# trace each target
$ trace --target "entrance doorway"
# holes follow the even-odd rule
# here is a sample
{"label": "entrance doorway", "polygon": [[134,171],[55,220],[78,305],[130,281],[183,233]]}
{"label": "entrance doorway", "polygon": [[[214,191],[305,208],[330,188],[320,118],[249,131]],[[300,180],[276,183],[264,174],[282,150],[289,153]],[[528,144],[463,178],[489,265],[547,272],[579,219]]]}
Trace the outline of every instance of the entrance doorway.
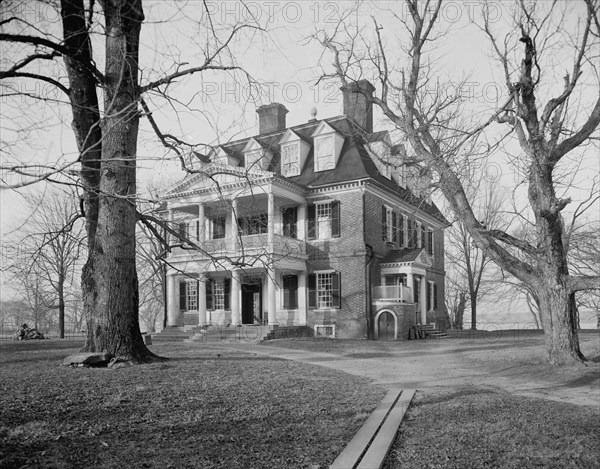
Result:
{"label": "entrance doorway", "polygon": [[378,332],[378,340],[395,340],[395,318],[393,314],[389,311],[384,311],[379,314],[379,317],[377,322]]}
{"label": "entrance doorway", "polygon": [[242,284],[241,292],[242,296],[241,308],[242,312],[242,324],[249,324],[262,323],[262,285],[258,284]]}

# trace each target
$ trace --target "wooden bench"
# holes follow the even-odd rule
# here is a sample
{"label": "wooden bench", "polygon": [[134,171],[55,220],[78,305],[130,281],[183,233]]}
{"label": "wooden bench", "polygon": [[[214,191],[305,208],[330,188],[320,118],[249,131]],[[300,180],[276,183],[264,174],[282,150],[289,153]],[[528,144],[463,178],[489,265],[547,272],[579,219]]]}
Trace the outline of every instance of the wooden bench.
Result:
{"label": "wooden bench", "polygon": [[415,393],[414,389],[409,390],[393,390],[388,393],[369,417],[354,437],[330,467],[330,469],[381,469],[394,440],[405,413]]}

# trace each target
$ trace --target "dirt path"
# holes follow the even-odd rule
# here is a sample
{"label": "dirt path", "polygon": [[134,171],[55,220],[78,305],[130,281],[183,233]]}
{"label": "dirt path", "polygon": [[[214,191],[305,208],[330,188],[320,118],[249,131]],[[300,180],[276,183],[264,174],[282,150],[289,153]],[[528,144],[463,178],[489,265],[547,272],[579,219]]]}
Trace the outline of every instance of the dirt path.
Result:
{"label": "dirt path", "polygon": [[[508,393],[541,398],[600,408],[600,363],[591,363],[589,367],[575,368],[555,368],[543,363],[543,338],[537,337],[525,340],[515,341],[508,338],[493,341],[485,340],[448,339],[435,341],[387,342],[350,341],[323,347],[322,343],[309,341],[284,342],[278,341],[268,345],[238,343],[227,346],[244,352],[318,365],[369,378],[376,384],[386,387],[397,387],[416,388],[422,390],[439,387],[466,388],[485,388]],[[586,334],[581,337],[582,349],[587,356],[596,359],[600,356],[600,347],[597,334]],[[302,350],[287,347],[303,347]]]}

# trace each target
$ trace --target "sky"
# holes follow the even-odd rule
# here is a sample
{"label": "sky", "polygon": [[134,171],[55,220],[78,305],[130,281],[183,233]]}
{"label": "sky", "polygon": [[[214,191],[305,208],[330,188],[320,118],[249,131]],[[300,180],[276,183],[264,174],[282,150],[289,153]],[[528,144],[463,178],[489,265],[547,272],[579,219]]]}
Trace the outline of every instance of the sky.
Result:
{"label": "sky", "polygon": [[[243,74],[222,72],[195,74],[170,86],[168,91],[178,102],[169,102],[156,93],[147,96],[154,117],[162,130],[189,142],[214,144],[258,133],[256,107],[273,102],[283,103],[288,109],[287,126],[297,125],[311,119],[311,108],[317,108],[317,119],[343,114],[338,80],[318,80],[325,73],[330,73],[332,58],[315,38],[331,37],[340,17],[345,17],[347,24],[358,27],[363,38],[373,38],[373,21],[380,27],[392,67],[401,68],[407,43],[400,22],[409,19],[408,11],[403,2],[367,1],[358,4],[352,1],[260,1],[242,2],[232,1],[206,1],[213,26],[221,39],[227,37],[233,25],[254,24],[266,30],[245,29],[230,47],[236,62],[260,85],[249,84]],[[491,44],[473,21],[480,21],[482,4],[488,4],[491,25],[500,37],[514,40],[516,32],[508,26],[514,12],[511,2],[447,1],[442,8],[438,28],[439,40],[432,44],[429,57],[438,77],[429,84],[432,93],[441,90],[450,96],[459,92],[470,115],[487,116],[507,97],[502,72],[491,58]],[[146,21],[141,36],[140,71],[142,84],[174,71],[179,63],[182,68],[202,63],[204,50],[214,48],[213,36],[208,27],[208,17],[200,0],[169,2],[144,1]],[[77,154],[70,125],[70,110],[55,99],[60,97],[48,86],[28,83],[15,83],[21,90],[38,92],[50,99],[42,104],[25,97],[16,103],[2,100],[2,142],[14,140],[20,143],[2,154],[2,165],[29,162],[75,161]],[[161,147],[146,120],[142,119],[138,144],[139,190],[141,197],[151,197],[183,176],[176,159]],[[2,189],[0,196],[1,243],[10,242],[31,211],[24,203],[25,190]],[[483,174],[491,181],[499,181],[509,195],[520,177],[500,156],[488,162]],[[21,13],[59,34],[57,14],[47,5],[25,2]],[[560,83],[566,67],[560,60],[562,43],[550,43],[552,67],[545,71],[546,76],[556,74],[554,82]],[[571,6],[564,21],[574,34],[577,30],[577,8]],[[375,108],[375,128],[391,128]],[[29,132],[17,134],[16,130],[33,121],[37,126]],[[102,50],[100,34],[94,43],[94,50]],[[585,181],[597,168],[597,164],[581,177]],[[589,81],[588,88],[597,91],[598,83]],[[43,73],[53,74],[57,70],[39,69]],[[519,151],[509,145],[506,154]],[[518,58],[521,51],[515,48],[513,57]],[[465,86],[457,87],[460,80],[466,80]],[[367,70],[366,78],[375,78]],[[102,57],[97,64],[102,69]]]}

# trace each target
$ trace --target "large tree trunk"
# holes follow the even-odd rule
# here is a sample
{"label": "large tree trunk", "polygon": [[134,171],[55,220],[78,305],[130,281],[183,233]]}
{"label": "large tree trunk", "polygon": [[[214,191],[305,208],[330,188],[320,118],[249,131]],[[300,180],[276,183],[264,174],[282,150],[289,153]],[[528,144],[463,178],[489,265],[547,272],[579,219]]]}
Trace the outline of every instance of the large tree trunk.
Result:
{"label": "large tree trunk", "polygon": [[559,288],[551,282],[538,286],[536,292],[540,301],[540,315],[545,328],[546,358],[553,365],[564,365],[583,362],[586,360],[580,350],[578,334],[576,329],[575,314],[574,294],[570,294],[563,288]]}
{"label": "large tree trunk", "polygon": [[106,32],[105,42],[106,56],[105,90],[104,97],[105,117],[102,124],[102,158],[98,218],[97,228],[92,256],[93,268],[87,273],[95,287],[95,312],[88,319],[87,350],[105,351],[116,357],[137,362],[149,361],[155,356],[145,346],[139,327],[138,310],[138,284],[135,260],[136,190],[136,160],[139,114],[137,108],[139,99],[138,66],[139,37],[143,16],[141,2],[107,2],[102,2],[105,16]]}

